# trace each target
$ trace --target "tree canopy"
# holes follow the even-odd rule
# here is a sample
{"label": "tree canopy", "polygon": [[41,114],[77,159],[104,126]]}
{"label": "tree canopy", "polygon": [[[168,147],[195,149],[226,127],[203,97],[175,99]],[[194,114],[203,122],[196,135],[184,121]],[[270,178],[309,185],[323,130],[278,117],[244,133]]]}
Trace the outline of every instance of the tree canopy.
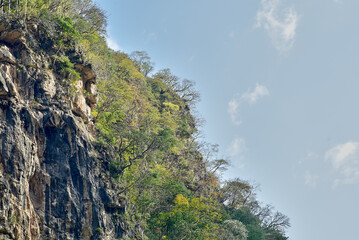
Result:
{"label": "tree canopy", "polygon": [[47,38],[40,47],[45,51],[54,48],[53,65],[64,78],[75,79],[80,77],[70,57],[59,54],[69,52],[75,48],[84,54],[96,73],[98,93],[98,102],[92,113],[96,129],[96,138],[95,143],[103,169],[112,176],[112,181],[116,184],[120,198],[127,199],[126,211],[120,214],[114,214],[113,218],[119,219],[131,231],[123,238],[132,239],[224,239],[252,240],[269,239],[286,239],[285,230],[290,226],[289,218],[267,205],[263,207],[256,199],[256,187],[239,178],[223,181],[219,175],[229,166],[228,160],[214,156],[217,146],[213,145],[205,150],[197,137],[200,123],[191,111],[199,99],[194,82],[174,75],[170,69],[163,69],[153,73],[154,64],[147,52],[137,51],[129,55],[120,51],[114,51],[107,46],[105,38],[107,22],[106,13],[91,0],[29,0],[25,1],[11,0],[2,0],[0,4],[2,17],[37,22]]}

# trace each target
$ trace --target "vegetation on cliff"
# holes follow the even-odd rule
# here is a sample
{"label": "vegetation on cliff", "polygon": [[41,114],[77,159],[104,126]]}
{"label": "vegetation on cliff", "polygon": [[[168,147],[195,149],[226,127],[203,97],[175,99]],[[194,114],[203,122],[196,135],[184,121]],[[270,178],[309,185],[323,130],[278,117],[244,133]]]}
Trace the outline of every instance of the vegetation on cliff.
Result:
{"label": "vegetation on cliff", "polygon": [[153,73],[153,64],[149,56],[144,52],[135,52],[129,55],[120,51],[112,51],[105,42],[106,13],[90,0],[32,0],[24,1],[1,1],[1,13],[7,18],[28,22],[37,22],[44,30],[45,39],[40,46],[43,51],[53,51],[52,63],[57,72],[67,79],[69,94],[77,94],[71,89],[76,79],[80,78],[80,71],[75,66],[71,54],[75,44],[77,51],[83,52],[96,74],[98,101],[92,112],[96,129],[96,138],[95,143],[103,169],[110,174],[118,192],[118,198],[124,199],[126,206],[124,211],[114,213],[112,218],[122,221],[126,239],[221,239],[276,240],[287,239],[284,232],[289,225],[289,219],[269,206],[262,206],[256,198],[256,188],[246,181],[239,179],[221,181],[220,174],[229,166],[226,160],[216,158],[216,146],[200,142],[198,138],[199,121],[191,112],[199,98],[193,82],[176,76],[168,68]]}

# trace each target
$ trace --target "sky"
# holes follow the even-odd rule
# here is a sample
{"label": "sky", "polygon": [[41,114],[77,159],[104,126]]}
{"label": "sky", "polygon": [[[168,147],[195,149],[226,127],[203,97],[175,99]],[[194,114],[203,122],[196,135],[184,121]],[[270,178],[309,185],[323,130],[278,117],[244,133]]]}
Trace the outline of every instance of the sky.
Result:
{"label": "sky", "polygon": [[220,155],[230,160],[233,166],[223,175],[226,179],[238,177],[260,184],[259,200],[271,204],[279,211],[290,217],[292,226],[287,232],[291,240],[356,240],[359,210],[359,112],[357,108],[359,101],[359,33],[357,29],[359,25],[359,0],[183,0],[179,1],[161,0],[97,0],[98,4],[108,12],[109,20],[107,40],[111,48],[129,53],[136,50],[146,51],[155,63],[155,69],[170,68],[175,75],[195,81],[202,98],[196,109],[206,122],[202,130],[207,142],[220,144]]}

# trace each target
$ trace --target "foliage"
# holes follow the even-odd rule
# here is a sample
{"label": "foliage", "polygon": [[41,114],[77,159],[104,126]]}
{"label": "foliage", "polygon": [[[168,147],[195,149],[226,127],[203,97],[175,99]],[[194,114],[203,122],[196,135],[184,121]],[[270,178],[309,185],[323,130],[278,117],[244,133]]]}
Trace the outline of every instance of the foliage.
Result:
{"label": "foliage", "polygon": [[57,16],[59,28],[65,33],[69,34],[70,37],[75,37],[73,36],[78,35],[78,32],[74,29],[72,19],[68,17],[64,18]]}
{"label": "foliage", "polygon": [[[263,239],[271,233],[246,205],[255,202],[255,188],[245,181],[238,179],[228,181],[221,187],[218,175],[228,167],[228,160],[213,158],[213,153],[202,154],[200,145],[196,140],[195,135],[197,123],[191,113],[189,107],[197,97],[192,85],[184,83],[167,69],[148,76],[138,56],[144,57],[147,62],[147,54],[138,54],[130,59],[126,54],[109,50],[101,53],[105,48],[96,47],[97,54],[90,55],[96,68],[101,74],[98,83],[100,97],[98,105],[93,113],[96,118],[96,125],[99,132],[98,137],[99,151],[111,156],[108,169],[119,184],[122,193],[128,201],[128,207],[122,218],[130,229],[139,229],[133,238],[152,239]],[[248,210],[242,217],[231,213],[242,212],[241,207]],[[140,229],[145,229],[145,235],[141,235]],[[282,232],[274,231],[282,237]],[[193,97],[187,98],[191,93]],[[216,151],[213,146],[211,151]]]}
{"label": "foliage", "polygon": [[231,220],[233,219],[224,221],[224,229],[227,231],[224,231],[223,239],[232,240],[246,240],[248,235],[248,231],[243,223],[237,220]]}
{"label": "foliage", "polygon": [[58,56],[54,55],[52,56],[54,65],[56,65],[58,72],[64,76],[65,78],[74,79],[74,80],[79,79],[81,78],[80,73],[79,73],[75,70],[74,65],[67,56]]}
{"label": "foliage", "polygon": [[[67,79],[75,80],[81,77],[76,70],[72,52],[83,52],[95,71],[99,97],[97,106],[92,111],[96,128],[96,145],[103,168],[112,176],[112,180],[118,188],[118,196],[127,200],[126,211],[118,215],[127,229],[131,229],[131,235],[124,237],[131,239],[235,239],[243,240],[286,239],[285,230],[289,225],[289,218],[267,206],[262,207],[256,199],[256,188],[249,183],[238,178],[221,182],[220,175],[229,165],[228,160],[214,157],[218,147],[214,145],[202,144],[197,138],[199,122],[191,111],[199,99],[199,94],[194,88],[194,82],[186,79],[182,79],[173,74],[169,68],[153,73],[154,65],[147,53],[142,51],[136,51],[129,56],[125,53],[109,49],[104,36],[107,24],[106,13],[91,0],[35,0],[19,1],[11,0],[9,5],[3,5],[3,15],[14,20],[21,19],[40,25],[38,33],[43,40],[40,44],[41,49],[52,53],[52,70]],[[93,229],[94,233],[103,231],[99,228]]]}
{"label": "foliage", "polygon": [[146,77],[153,69],[153,64],[151,61],[151,59],[146,52],[142,51],[134,51],[130,56],[130,57],[134,64],[137,69]]}
{"label": "foliage", "polygon": [[174,200],[174,205],[170,211],[166,212],[161,212],[153,216],[149,221],[149,228],[152,229],[151,233],[152,238],[156,238],[165,237],[169,239],[218,239],[220,229],[221,215],[219,212],[215,202],[210,199],[204,197],[194,198],[188,198],[179,193]]}
{"label": "foliage", "polygon": [[255,191],[256,189],[246,181],[244,181],[238,178],[235,179],[226,181],[222,189],[223,196],[222,201],[228,206],[232,208],[239,208],[245,206],[251,202],[254,201],[256,195]]}

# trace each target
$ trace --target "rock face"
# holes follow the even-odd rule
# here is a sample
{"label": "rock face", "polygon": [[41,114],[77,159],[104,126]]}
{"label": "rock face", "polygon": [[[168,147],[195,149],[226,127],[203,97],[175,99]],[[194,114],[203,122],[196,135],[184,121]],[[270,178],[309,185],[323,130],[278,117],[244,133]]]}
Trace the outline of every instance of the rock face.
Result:
{"label": "rock face", "polygon": [[81,77],[75,85],[75,91],[70,94],[61,76],[52,68],[50,53],[38,49],[39,42],[44,40],[38,34],[40,27],[36,26],[28,27],[2,20],[0,24],[0,240],[15,239],[113,239],[121,237],[123,233],[118,215],[124,209],[118,201],[108,176],[101,170],[101,166],[93,146],[93,130],[90,112],[96,103],[96,77],[89,64],[79,60],[75,64],[77,71],[81,73]]}

